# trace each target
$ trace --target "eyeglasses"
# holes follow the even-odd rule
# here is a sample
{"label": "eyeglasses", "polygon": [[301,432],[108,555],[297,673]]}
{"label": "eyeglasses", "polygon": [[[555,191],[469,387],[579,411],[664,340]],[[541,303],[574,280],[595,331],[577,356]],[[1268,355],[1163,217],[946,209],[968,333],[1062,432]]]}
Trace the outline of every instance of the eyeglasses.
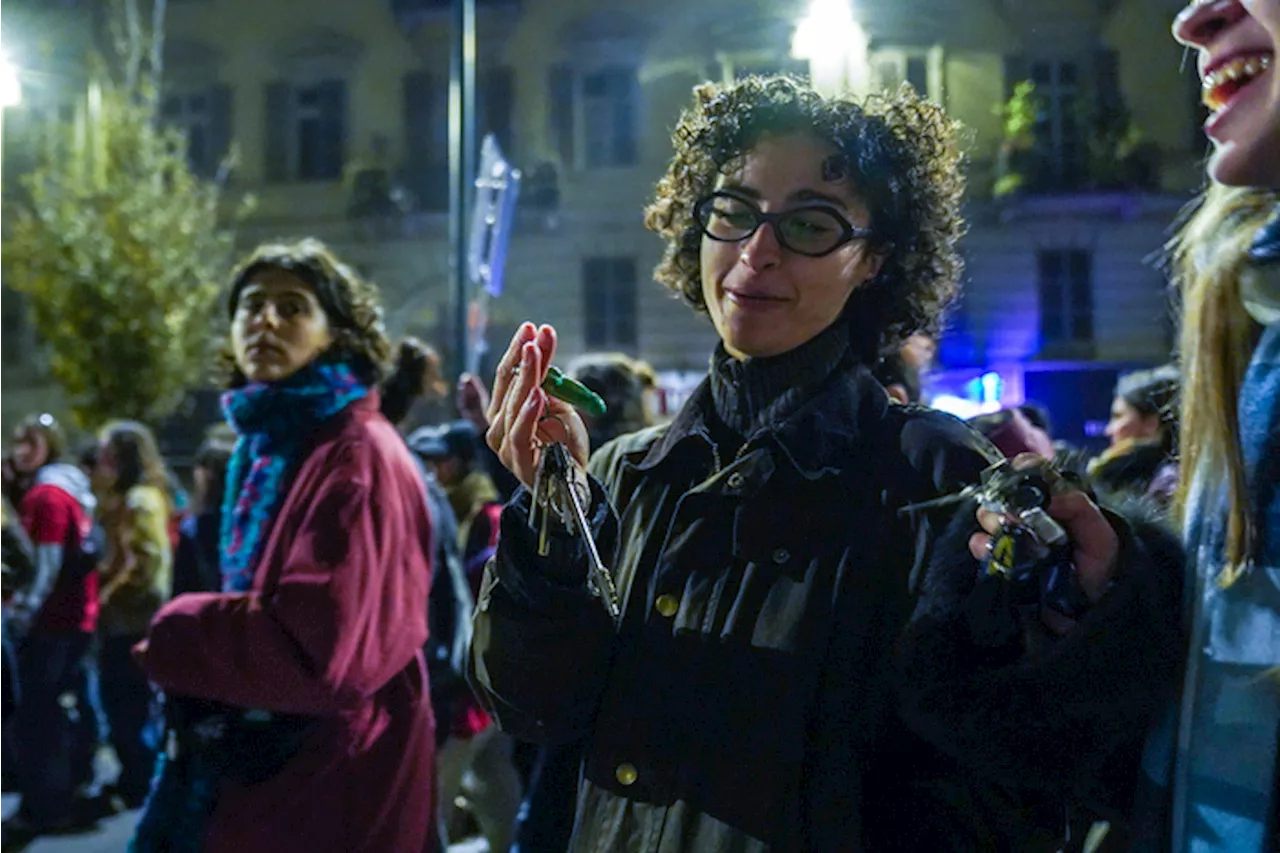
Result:
{"label": "eyeglasses", "polygon": [[763,223],[771,225],[780,244],[792,252],[810,257],[821,257],[831,253],[853,240],[869,238],[875,233],[871,229],[852,226],[836,209],[824,206],[803,207],[778,213],[765,213],[752,204],[732,194],[716,192],[701,200],[695,208],[695,218],[706,237],[722,242],[740,242],[753,236]]}

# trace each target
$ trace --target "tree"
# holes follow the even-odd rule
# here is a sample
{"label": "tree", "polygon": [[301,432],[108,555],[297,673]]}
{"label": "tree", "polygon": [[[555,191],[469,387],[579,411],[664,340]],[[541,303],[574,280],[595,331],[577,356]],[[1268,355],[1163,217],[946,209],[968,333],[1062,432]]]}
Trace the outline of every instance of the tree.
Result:
{"label": "tree", "polygon": [[223,225],[221,182],[201,179],[187,166],[185,137],[159,123],[160,42],[165,0],[154,0],[150,30],[141,25],[136,0],[125,0],[113,23],[114,62],[91,57],[87,98],[76,118],[53,125],[34,170],[24,177],[13,220],[7,216],[3,260],[5,283],[26,295],[32,322],[49,350],[50,371],[69,397],[73,415],[82,427],[92,428],[115,416],[153,421],[173,410],[189,387],[202,381],[211,363],[210,340],[216,328],[213,306],[226,274],[232,251],[232,232]]}
{"label": "tree", "polygon": [[992,193],[997,198],[1013,194],[1025,189],[1032,180],[1035,169],[1036,147],[1036,122],[1042,106],[1035,90],[1035,84],[1029,80],[1017,82],[1009,101],[995,105],[995,113],[1002,119],[1003,135],[997,165],[997,179]]}

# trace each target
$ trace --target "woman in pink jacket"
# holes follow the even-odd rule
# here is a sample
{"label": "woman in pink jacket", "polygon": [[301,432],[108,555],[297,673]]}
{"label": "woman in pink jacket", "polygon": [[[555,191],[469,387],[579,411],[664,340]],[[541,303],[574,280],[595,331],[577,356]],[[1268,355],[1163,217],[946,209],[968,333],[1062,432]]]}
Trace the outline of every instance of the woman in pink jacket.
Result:
{"label": "woman in pink jacket", "polygon": [[390,351],[375,291],[317,241],[260,247],[237,272],[231,291],[230,388],[223,397],[224,411],[239,437],[229,468],[220,549],[223,592],[180,595],[158,613],[137,655],[148,675],[169,696],[167,747],[132,849],[136,851],[422,853],[433,830],[434,728],[423,655],[429,582],[430,526],[420,477],[398,432],[379,412],[377,384]]}

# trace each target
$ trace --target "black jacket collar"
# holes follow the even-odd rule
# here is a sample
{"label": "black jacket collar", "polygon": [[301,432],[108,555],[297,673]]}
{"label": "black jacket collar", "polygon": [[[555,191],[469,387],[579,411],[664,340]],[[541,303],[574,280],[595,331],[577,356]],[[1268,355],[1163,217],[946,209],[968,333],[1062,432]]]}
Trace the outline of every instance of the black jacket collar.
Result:
{"label": "black jacket collar", "polygon": [[[804,477],[813,478],[840,470],[865,437],[866,432],[881,420],[890,403],[886,394],[865,365],[855,364],[836,369],[817,391],[780,424],[759,431],[748,437],[748,444],[774,443]],[[650,448],[638,466],[641,471],[664,467],[667,461],[689,463],[695,456],[703,458],[710,454],[712,443],[707,427],[707,418],[713,404],[709,381],[704,378],[661,436]]]}

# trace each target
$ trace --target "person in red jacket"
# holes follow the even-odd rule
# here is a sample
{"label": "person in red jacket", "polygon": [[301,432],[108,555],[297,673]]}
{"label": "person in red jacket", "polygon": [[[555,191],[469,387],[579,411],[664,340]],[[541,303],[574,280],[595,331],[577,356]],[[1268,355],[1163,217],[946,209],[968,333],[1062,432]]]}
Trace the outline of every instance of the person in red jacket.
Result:
{"label": "person in red jacket", "polygon": [[422,480],[403,440],[379,410],[378,382],[390,353],[375,289],[313,239],[258,248],[235,274],[230,292],[230,382],[222,406],[238,437],[228,470],[220,550],[222,592],[179,595],[159,611],[136,654],[150,679],[177,701],[163,758],[131,850],[341,853],[422,853],[433,833],[434,724],[423,657],[432,539]]}
{"label": "person in red jacket", "polygon": [[88,651],[98,616],[97,550],[90,540],[95,502],[88,478],[76,466],[60,461],[67,445],[61,427],[51,415],[41,414],[24,419],[15,431],[13,461],[16,472],[32,483],[20,500],[19,515],[34,548],[34,575],[5,602],[6,630],[16,643],[21,694],[14,721],[19,786],[23,795],[19,815],[4,824],[6,843],[17,843],[19,838],[70,828],[79,821],[73,813],[75,778],[72,765],[75,709],[62,705],[61,696],[76,692],[82,661]]}

